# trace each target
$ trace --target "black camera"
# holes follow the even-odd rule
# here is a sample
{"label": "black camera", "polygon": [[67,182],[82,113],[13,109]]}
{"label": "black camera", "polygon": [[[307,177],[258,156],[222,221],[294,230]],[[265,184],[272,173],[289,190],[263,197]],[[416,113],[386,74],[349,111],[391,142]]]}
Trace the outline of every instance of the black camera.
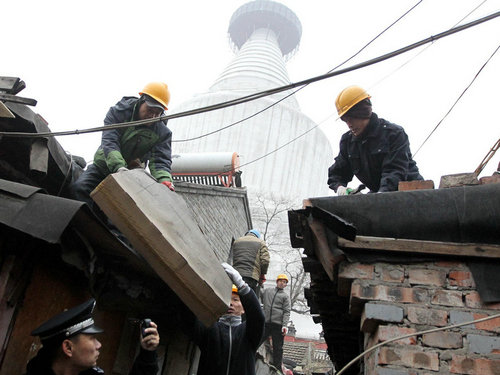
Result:
{"label": "black camera", "polygon": [[145,331],[147,328],[151,327],[151,319],[143,319],[141,322],[141,331],[142,337],[145,337],[147,335]]}

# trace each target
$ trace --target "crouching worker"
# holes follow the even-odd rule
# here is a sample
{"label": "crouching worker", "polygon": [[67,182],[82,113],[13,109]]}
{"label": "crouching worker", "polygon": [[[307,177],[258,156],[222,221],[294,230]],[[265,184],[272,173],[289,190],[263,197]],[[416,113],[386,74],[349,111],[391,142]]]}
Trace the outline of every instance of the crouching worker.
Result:
{"label": "crouching worker", "polygon": [[[32,336],[39,336],[43,346],[34,358],[28,362],[26,375],[91,375],[104,374],[103,370],[96,366],[101,345],[96,336],[104,331],[95,325],[92,316],[92,312],[96,303],[94,299],[90,300],[80,305],[60,313],[41,325],[32,332]],[[156,375],[158,370],[156,349],[159,343],[159,336],[156,324],[152,322],[150,328],[146,329],[144,337],[141,336],[141,348],[130,373],[132,375]]]}
{"label": "crouching worker", "polygon": [[[222,263],[223,267],[233,283],[230,306],[226,314],[210,327],[206,327],[191,314],[189,314],[192,321],[186,323],[189,335],[198,346],[201,352],[198,374],[209,375],[255,375],[255,355],[263,333],[264,325],[264,316],[256,295],[244,281],[239,273],[227,263]],[[242,323],[242,316],[245,312],[246,320]]]}

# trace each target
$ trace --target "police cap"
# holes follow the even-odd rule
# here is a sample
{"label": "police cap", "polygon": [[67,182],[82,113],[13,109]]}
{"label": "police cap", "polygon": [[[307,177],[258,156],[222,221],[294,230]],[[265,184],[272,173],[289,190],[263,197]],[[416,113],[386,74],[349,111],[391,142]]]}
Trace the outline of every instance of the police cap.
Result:
{"label": "police cap", "polygon": [[67,310],[53,317],[31,332],[31,336],[39,336],[42,341],[47,340],[63,339],[71,337],[81,333],[92,334],[104,332],[102,329],[94,325],[94,321],[92,317],[92,313],[96,303],[95,299],[93,298],[77,306]]}

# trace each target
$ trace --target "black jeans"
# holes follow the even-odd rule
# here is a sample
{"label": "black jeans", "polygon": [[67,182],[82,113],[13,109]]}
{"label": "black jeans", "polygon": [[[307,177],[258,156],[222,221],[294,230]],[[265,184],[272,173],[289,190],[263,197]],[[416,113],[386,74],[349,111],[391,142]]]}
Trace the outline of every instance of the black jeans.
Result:
{"label": "black jeans", "polygon": [[272,355],[273,359],[272,363],[275,367],[281,371],[283,353],[283,349],[284,337],[282,333],[282,325],[275,323],[265,323],[264,337],[263,338],[264,340],[271,336],[272,340]]}
{"label": "black jeans", "polygon": [[250,277],[242,276],[243,279],[254,292],[258,299],[260,298],[259,293],[260,295],[260,287],[257,281]]}
{"label": "black jeans", "polygon": [[106,176],[105,174],[101,173],[95,165],[91,163],[87,168],[80,176],[76,181],[71,184],[70,189],[71,195],[73,199],[86,202],[96,215],[106,222],[106,217],[104,214],[90,196],[90,194],[97,186]]}

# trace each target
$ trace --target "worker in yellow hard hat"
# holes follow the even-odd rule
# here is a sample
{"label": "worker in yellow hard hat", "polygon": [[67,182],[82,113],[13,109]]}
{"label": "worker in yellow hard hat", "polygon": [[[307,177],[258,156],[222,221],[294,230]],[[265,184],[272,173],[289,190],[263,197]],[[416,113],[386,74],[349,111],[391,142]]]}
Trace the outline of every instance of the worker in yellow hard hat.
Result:
{"label": "worker in yellow hard hat", "polygon": [[348,195],[354,191],[346,186],[355,176],[373,192],[385,192],[398,190],[399,181],[423,180],[416,163],[412,158],[408,137],[403,128],[379,117],[372,110],[371,96],[362,88],[358,86],[349,86],[340,92],[335,102],[340,119],[345,122],[349,129],[340,139],[339,153],[334,163],[328,170],[328,186],[340,195]]}
{"label": "worker in yellow hard hat", "polygon": [[289,280],[286,274],[279,274],[276,279],[276,288],[266,288],[262,294],[262,300],[264,309],[265,323],[263,341],[271,337],[272,339],[272,363],[276,368],[281,370],[282,366],[283,348],[284,338],[288,331],[288,324],[290,316],[291,306],[290,296],[284,290],[287,285]]}
{"label": "worker in yellow hard hat", "polygon": [[[180,316],[181,326],[185,328],[185,332],[198,346],[201,353],[198,365],[198,374],[219,374],[238,375],[242,374],[255,375],[256,353],[262,336],[264,325],[264,316],[258,300],[254,292],[243,279],[237,270],[227,263],[221,263],[229,278],[233,283],[229,307],[225,314],[221,316],[219,320],[208,327],[203,324],[189,311],[183,311]],[[241,318],[245,313],[245,320]]]}
{"label": "worker in yellow hard hat", "polygon": [[[70,187],[73,198],[86,202],[98,213],[102,214],[89,196],[91,191],[109,174],[135,168],[144,168],[148,166],[151,173],[157,180],[174,192],[174,187],[171,172],[171,148],[172,132],[167,126],[167,121],[158,118],[168,109],[170,94],[167,84],[160,82],[150,82],[139,93],[139,97],[128,96],[124,97],[115,105],[110,108],[103,123],[111,128],[102,132],[101,144],[94,156],[93,164],[89,165],[82,175]],[[114,124],[139,120],[154,120],[145,124],[121,128],[113,128]]]}

